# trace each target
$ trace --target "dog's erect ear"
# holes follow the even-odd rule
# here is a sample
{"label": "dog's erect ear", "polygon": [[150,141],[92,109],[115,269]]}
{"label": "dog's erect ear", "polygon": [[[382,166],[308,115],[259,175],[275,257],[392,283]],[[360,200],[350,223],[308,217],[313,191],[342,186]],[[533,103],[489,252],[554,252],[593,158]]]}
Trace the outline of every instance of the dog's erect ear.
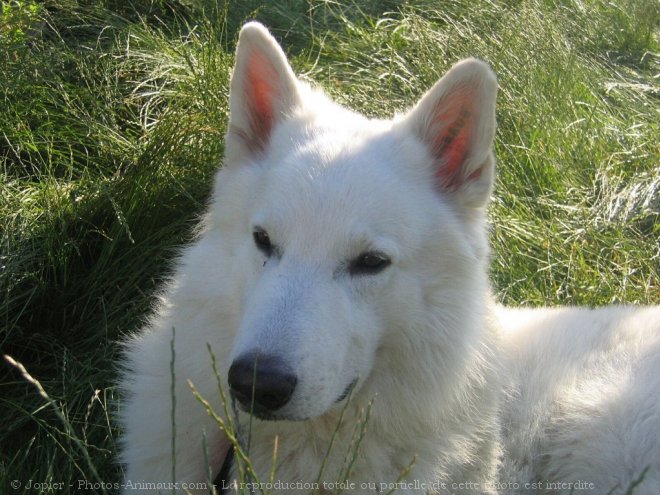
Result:
{"label": "dog's erect ear", "polygon": [[494,178],[494,160],[492,149],[495,131],[495,106],[497,83],[494,74],[484,62],[468,59],[458,63],[426,93],[413,109],[404,118],[404,123],[429,149],[434,161],[434,173],[439,188],[453,196],[464,206],[478,208],[483,207],[489,198]]}
{"label": "dog's erect ear", "polygon": [[240,32],[236,55],[236,61],[231,80],[229,103],[230,110],[229,129],[226,140],[226,148],[227,160],[229,164],[249,158],[264,151],[269,142],[273,130],[277,123],[299,103],[300,99],[297,80],[281,48],[265,27],[257,22],[250,22],[245,25]]}

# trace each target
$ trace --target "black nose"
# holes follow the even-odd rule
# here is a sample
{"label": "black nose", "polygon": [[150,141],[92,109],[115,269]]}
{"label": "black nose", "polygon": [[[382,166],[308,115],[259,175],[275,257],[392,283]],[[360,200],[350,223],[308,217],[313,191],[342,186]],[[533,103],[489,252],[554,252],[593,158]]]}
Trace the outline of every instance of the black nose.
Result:
{"label": "black nose", "polygon": [[262,354],[249,353],[236,358],[228,371],[228,380],[232,396],[237,400],[246,411],[250,411],[260,415],[273,412],[287,404],[293,394],[297,381],[297,377],[287,365],[279,357]]}

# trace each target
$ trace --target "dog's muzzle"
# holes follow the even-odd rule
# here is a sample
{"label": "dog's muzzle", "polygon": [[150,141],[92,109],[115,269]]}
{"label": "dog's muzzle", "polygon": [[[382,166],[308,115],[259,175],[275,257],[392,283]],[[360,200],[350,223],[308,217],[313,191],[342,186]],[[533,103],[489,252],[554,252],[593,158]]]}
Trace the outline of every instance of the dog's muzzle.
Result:
{"label": "dog's muzzle", "polygon": [[228,379],[231,395],[240,405],[243,410],[263,419],[269,419],[273,413],[287,404],[293,395],[297,382],[297,377],[289,367],[279,358],[275,356],[255,353],[249,353],[238,357],[232,364],[228,373]]}

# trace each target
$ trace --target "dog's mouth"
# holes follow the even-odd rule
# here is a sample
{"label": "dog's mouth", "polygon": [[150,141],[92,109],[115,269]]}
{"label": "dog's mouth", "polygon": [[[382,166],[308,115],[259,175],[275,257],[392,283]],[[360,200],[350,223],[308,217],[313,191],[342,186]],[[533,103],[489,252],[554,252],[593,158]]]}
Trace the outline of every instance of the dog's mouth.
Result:
{"label": "dog's mouth", "polygon": [[[277,410],[273,410],[263,407],[256,403],[252,404],[246,403],[236,399],[236,397],[232,396],[234,406],[238,406],[243,411],[258,419],[266,421],[303,421],[311,419],[309,416],[298,416],[286,410],[286,407]],[[339,404],[350,396],[359,381],[357,377],[349,383],[338,397],[334,400],[333,404]]]}
{"label": "dog's mouth", "polygon": [[355,387],[358,381],[358,378],[355,378],[345,389],[342,393],[335,401],[335,403],[339,403],[341,402],[349,396]]}
{"label": "dog's mouth", "polygon": [[247,413],[256,418],[267,421],[274,421],[282,419],[288,419],[290,418],[279,417],[276,411],[268,410],[270,409],[263,408],[256,404],[244,404],[243,402],[237,401],[235,399],[231,400],[236,408],[236,403],[239,409]]}

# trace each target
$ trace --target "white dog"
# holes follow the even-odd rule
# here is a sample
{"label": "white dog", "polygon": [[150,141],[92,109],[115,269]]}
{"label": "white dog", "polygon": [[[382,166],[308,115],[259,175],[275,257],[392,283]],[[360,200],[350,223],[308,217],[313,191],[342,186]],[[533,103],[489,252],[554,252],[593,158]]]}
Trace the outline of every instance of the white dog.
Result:
{"label": "white dog", "polygon": [[[208,494],[209,482],[225,467],[221,488],[255,488],[239,484],[239,457],[226,459],[230,441],[191,392],[188,379],[226,422],[207,344],[217,359],[221,384],[237,406],[242,440],[262,489],[292,493],[303,491],[375,493],[397,488],[400,493],[496,493],[527,492],[620,494],[636,483],[636,494],[660,494],[660,309],[634,308],[509,310],[495,305],[487,277],[489,257],[485,212],[493,184],[496,80],[488,66],[474,59],[459,62],[408,112],[391,120],[372,120],[339,106],[295,77],[280,47],[263,26],[252,22],[241,30],[231,88],[225,165],[218,174],[212,201],[195,242],[183,251],[176,270],[149,325],[127,345],[123,388],[127,395],[121,412],[126,491],[189,490]],[[270,474],[276,442],[275,478]]]}

